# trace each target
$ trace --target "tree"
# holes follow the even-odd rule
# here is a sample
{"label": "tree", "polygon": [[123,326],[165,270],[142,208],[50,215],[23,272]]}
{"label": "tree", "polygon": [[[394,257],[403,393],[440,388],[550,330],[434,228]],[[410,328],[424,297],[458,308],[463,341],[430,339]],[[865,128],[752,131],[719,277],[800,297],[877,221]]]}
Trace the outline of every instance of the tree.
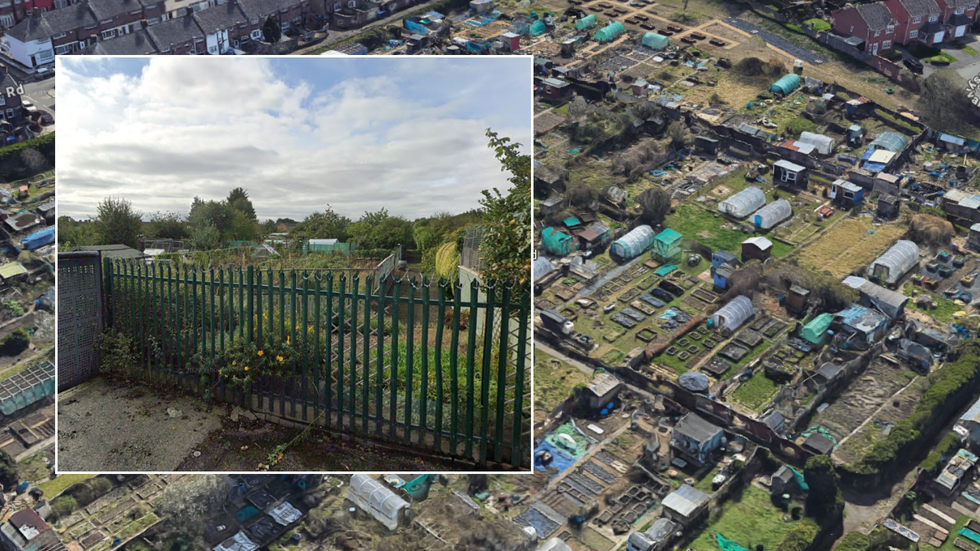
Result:
{"label": "tree", "polygon": [[62,216],[57,218],[57,234],[60,251],[69,251],[78,246],[97,244],[98,238],[96,234],[94,224],[76,221],[66,216]]}
{"label": "tree", "polygon": [[220,236],[224,234],[228,231],[230,223],[229,210],[224,202],[210,200],[206,201],[199,198],[195,197],[192,202],[191,208],[188,217],[188,222],[192,236],[195,231],[208,225],[208,222],[216,228]]}
{"label": "tree", "polygon": [[369,249],[392,249],[399,245],[406,247],[412,240],[412,224],[404,218],[390,215],[387,209],[383,208],[376,212],[367,212],[357,221],[349,225],[349,231],[352,239],[360,248]]}
{"label": "tree", "polygon": [[28,348],[31,341],[31,335],[25,328],[20,328],[15,330],[0,341],[0,354],[7,356],[16,356]]}
{"label": "tree", "polygon": [[269,219],[261,224],[260,228],[260,232],[265,235],[277,232],[277,225],[275,221]]}
{"label": "tree", "polygon": [[526,284],[530,275],[531,241],[531,156],[519,152],[519,144],[488,129],[485,134],[489,139],[489,147],[495,151],[495,156],[501,164],[501,171],[510,173],[508,180],[514,186],[504,195],[499,189],[483,190],[483,198],[480,202],[486,212],[486,223],[480,251],[484,266],[482,275],[485,280],[509,281],[522,285]]}
{"label": "tree", "polygon": [[277,21],[270,15],[265,22],[262,29],[263,35],[265,41],[274,44],[280,41],[282,34],[281,29]]}
{"label": "tree", "polygon": [[148,236],[159,239],[185,239],[188,235],[186,222],[180,214],[169,212],[164,213],[158,212],[151,216],[146,228],[146,232]]}
{"label": "tree", "polygon": [[292,232],[306,239],[337,239],[341,242],[347,242],[350,237],[349,227],[351,223],[350,217],[339,215],[328,204],[322,212],[315,212],[307,216]]}
{"label": "tree", "polygon": [[193,229],[191,235],[191,243],[194,248],[200,250],[212,250],[221,247],[221,235],[215,225],[209,221],[205,221],[202,225]]}
{"label": "tree", "polygon": [[929,126],[938,127],[958,127],[971,124],[976,125],[978,121],[976,113],[971,106],[966,92],[967,82],[955,69],[945,68],[936,71],[923,81],[920,94],[919,109],[928,120]]}
{"label": "tree", "polygon": [[5,491],[11,491],[16,488],[19,481],[17,462],[4,450],[0,449],[0,484],[2,484]]}
{"label": "tree", "polygon": [[668,126],[667,135],[670,139],[672,145],[676,148],[680,148],[690,142],[691,138],[691,133],[685,124],[681,121],[674,121]]}
{"label": "tree", "polygon": [[649,188],[639,194],[636,199],[642,208],[641,218],[645,224],[653,226],[661,224],[669,212],[671,207],[671,202],[670,197],[665,190],[657,188]]}
{"label": "tree", "polygon": [[806,500],[806,514],[826,522],[839,520],[843,512],[844,502],[842,494],[838,486],[838,478],[833,461],[828,455],[817,455],[808,459],[804,468],[804,479],[809,488]]}
{"label": "tree", "polygon": [[97,216],[94,222],[96,235],[100,244],[122,244],[134,248],[138,248],[138,240],[142,227],[142,213],[135,210],[130,202],[122,198],[107,197],[97,206]]}
{"label": "tree", "polygon": [[229,207],[237,210],[241,212],[250,220],[257,222],[257,219],[253,204],[249,198],[247,192],[244,188],[238,187],[231,191],[226,201]]}

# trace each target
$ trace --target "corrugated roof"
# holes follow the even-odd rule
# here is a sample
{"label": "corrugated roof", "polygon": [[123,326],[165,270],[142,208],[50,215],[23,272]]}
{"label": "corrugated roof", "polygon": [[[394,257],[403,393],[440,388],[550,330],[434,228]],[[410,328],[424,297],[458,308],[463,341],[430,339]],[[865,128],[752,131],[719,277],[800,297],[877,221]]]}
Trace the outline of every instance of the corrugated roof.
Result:
{"label": "corrugated roof", "polygon": [[601,373],[588,383],[587,388],[597,396],[602,397],[620,385],[620,381],[614,376],[608,373]]}
{"label": "corrugated roof", "polygon": [[761,236],[758,236],[747,239],[741,243],[744,245],[747,244],[751,244],[757,247],[762,250],[766,250],[772,247],[772,242],[766,238]]}
{"label": "corrugated roof", "polygon": [[710,499],[709,495],[687,484],[685,484],[668,495],[662,502],[663,507],[674,511],[685,517],[691,517],[697,509],[707,504]]}
{"label": "corrugated roof", "polygon": [[696,442],[702,443],[710,440],[716,437],[722,432],[721,428],[712,424],[693,412],[687,414],[677,423],[673,429],[674,435],[680,434]]}

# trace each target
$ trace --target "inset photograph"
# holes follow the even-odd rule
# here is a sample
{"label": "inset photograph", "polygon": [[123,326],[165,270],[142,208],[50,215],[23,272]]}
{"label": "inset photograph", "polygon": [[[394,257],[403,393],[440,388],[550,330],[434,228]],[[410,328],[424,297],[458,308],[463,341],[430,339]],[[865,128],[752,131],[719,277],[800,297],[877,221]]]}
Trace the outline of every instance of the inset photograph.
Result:
{"label": "inset photograph", "polygon": [[58,472],[287,471],[525,471],[531,468],[530,282],[532,87],[529,58],[466,59],[210,58],[77,58],[60,58],[57,77],[63,96],[59,156],[58,268],[61,321],[58,328]]}

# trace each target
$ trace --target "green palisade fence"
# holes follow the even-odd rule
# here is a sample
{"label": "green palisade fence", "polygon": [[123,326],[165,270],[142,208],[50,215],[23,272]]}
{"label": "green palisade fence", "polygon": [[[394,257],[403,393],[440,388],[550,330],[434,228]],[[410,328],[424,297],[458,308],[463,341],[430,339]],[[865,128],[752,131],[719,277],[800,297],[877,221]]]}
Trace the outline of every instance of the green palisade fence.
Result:
{"label": "green palisade fence", "polygon": [[[468,289],[446,282],[384,280],[383,284],[346,273],[225,268],[208,270],[107,259],[104,266],[107,328],[130,337],[140,360],[140,372],[131,376],[179,386],[208,400],[217,400],[296,421],[320,424],[332,429],[423,448],[485,466],[490,462],[522,468],[530,467],[530,403],[529,350],[530,296],[527,290],[472,284]],[[236,360],[244,357],[261,365],[248,370]],[[260,357],[243,356],[248,350]]]}

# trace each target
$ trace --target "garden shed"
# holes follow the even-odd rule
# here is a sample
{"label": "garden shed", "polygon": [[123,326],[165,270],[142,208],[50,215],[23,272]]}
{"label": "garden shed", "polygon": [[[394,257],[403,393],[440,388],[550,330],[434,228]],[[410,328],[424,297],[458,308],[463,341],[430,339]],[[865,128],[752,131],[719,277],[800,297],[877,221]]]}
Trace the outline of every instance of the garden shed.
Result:
{"label": "garden shed", "polygon": [[801,80],[799,76],[791,73],[784,76],[778,80],[768,88],[770,92],[780,94],[786,96],[801,86]]}
{"label": "garden shed", "polygon": [[919,262],[919,248],[914,242],[906,240],[900,240],[871,264],[870,272],[886,284],[892,284]]}
{"label": "garden shed", "polygon": [[781,199],[768,204],[757,211],[753,217],[753,222],[755,226],[767,230],[784,221],[792,216],[792,206],[788,201]]}
{"label": "garden shed", "polygon": [[654,248],[654,254],[660,261],[665,261],[673,258],[681,253],[681,246],[683,235],[673,229],[667,228],[655,237],[653,244]]}
{"label": "garden shed", "polygon": [[833,321],[833,316],[828,313],[822,313],[804,326],[801,331],[800,336],[807,341],[813,344],[820,345],[824,343],[828,335],[828,330]]}
{"label": "garden shed", "polygon": [[651,32],[646,32],[643,37],[642,40],[643,45],[655,50],[662,50],[669,46],[669,39],[662,35]]}
{"label": "garden shed", "polygon": [[755,313],[750,299],[744,295],[740,295],[721,308],[712,316],[710,320],[712,327],[720,331],[734,331]]}
{"label": "garden shed", "polygon": [[749,186],[720,203],[718,207],[719,211],[737,218],[744,218],[756,210],[765,205],[766,201],[765,193],[757,187],[753,186]]}
{"label": "garden shed", "polygon": [[552,227],[547,227],[542,232],[544,249],[554,254],[563,256],[569,254],[575,247],[575,243],[572,236],[557,230]]}
{"label": "garden shed", "polygon": [[628,259],[633,258],[641,254],[649,248],[654,241],[655,233],[653,229],[647,225],[640,225],[619,239],[613,242],[609,249],[611,253],[616,255],[623,259]]}
{"label": "garden shed", "polygon": [[625,28],[623,24],[619,22],[614,22],[597,31],[594,36],[595,40],[602,42],[607,42],[615,39],[625,32]]}

